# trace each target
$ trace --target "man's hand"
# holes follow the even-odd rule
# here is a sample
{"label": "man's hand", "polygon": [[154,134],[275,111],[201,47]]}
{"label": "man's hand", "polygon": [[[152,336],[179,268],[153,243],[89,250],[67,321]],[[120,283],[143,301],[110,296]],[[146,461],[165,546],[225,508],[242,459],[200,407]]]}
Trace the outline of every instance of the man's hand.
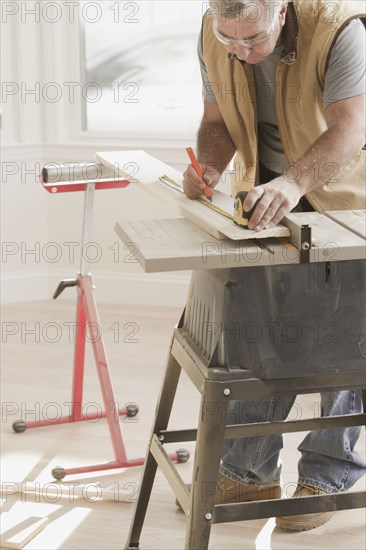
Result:
{"label": "man's hand", "polygon": [[329,179],[329,166],[338,168],[332,175],[333,178],[358,154],[364,145],[365,135],[365,95],[360,95],[335,102],[326,108],[325,115],[328,128],[302,157],[281,176],[266,184],[254,188],[248,193],[243,206],[247,212],[259,201],[249,221],[248,228],[258,230],[265,228],[271,228],[278,224],[284,216],[296,206],[302,196],[327,183]]}
{"label": "man's hand", "polygon": [[266,184],[260,185],[250,190],[244,202],[243,207],[245,211],[249,211],[256,205],[253,213],[250,218],[248,227],[257,231],[267,228],[271,228],[276,226],[288,212],[292,210],[298,203],[303,193],[301,192],[297,183],[281,176]]}
{"label": "man's hand", "polygon": [[183,188],[185,193],[187,197],[191,199],[196,199],[203,195],[203,190],[207,184],[212,190],[218,183],[220,178],[220,174],[214,167],[201,164],[204,176],[203,180],[198,176],[191,163],[187,168],[183,175]]}
{"label": "man's hand", "polygon": [[219,182],[221,173],[223,172],[235,153],[235,148],[227,129],[222,115],[219,106],[205,101],[204,104],[204,114],[198,131],[197,142],[197,156],[203,171],[204,176],[203,180],[197,175],[192,165],[189,165],[183,176],[183,189],[188,198],[195,199],[200,197],[206,184],[213,189]]}

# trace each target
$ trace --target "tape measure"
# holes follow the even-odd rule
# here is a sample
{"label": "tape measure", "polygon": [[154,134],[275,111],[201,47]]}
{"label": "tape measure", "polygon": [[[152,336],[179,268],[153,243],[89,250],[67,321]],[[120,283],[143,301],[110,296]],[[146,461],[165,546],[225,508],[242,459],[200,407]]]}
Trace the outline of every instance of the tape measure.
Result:
{"label": "tape measure", "polygon": [[180,185],[171,178],[165,175],[164,175],[160,177],[159,176],[159,180],[164,183],[180,192],[184,193],[184,191],[181,185]]}
{"label": "tape measure", "polygon": [[247,191],[242,191],[237,193],[235,200],[234,207],[234,215],[233,217],[234,223],[243,228],[248,229],[249,220],[255,208],[256,203],[250,211],[244,211],[243,206],[246,197],[248,193]]}
{"label": "tape measure", "polygon": [[196,200],[205,206],[225,217],[233,221],[234,220],[234,216],[223,210],[219,207],[213,204],[206,199],[200,198],[196,199]]}
{"label": "tape measure", "polygon": [[[243,204],[248,193],[247,191],[242,191],[237,193],[234,204],[234,214],[232,215],[227,212],[219,207],[208,200],[204,198],[195,199],[199,202],[208,208],[225,217],[235,222],[234,223],[243,228],[248,229],[249,220],[255,208],[256,204],[253,207],[249,212],[243,210]],[[169,177],[165,175],[160,177],[159,176],[159,180],[171,187],[182,193],[184,193],[183,187]]]}

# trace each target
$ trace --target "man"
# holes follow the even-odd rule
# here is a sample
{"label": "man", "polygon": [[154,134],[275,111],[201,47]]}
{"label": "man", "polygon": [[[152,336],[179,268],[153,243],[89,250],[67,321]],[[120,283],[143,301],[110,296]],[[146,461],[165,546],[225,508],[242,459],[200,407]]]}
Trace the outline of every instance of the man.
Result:
{"label": "man", "polygon": [[[236,153],[233,195],[242,190],[249,190],[243,209],[249,211],[255,206],[248,228],[258,230],[275,226],[290,210],[317,211],[365,208],[365,101],[365,36],[363,2],[354,1],[296,0],[289,3],[282,0],[214,0],[203,20],[199,51],[204,88],[204,114],[198,133],[198,159],[203,168],[204,180],[200,179],[190,164],[184,174],[184,191],[189,198],[199,198],[206,183],[213,188],[218,184],[221,175]],[[279,435],[225,441],[215,503],[272,498],[281,495],[279,453],[283,443]],[[355,428],[310,432],[300,446],[299,476],[295,496],[348,490],[366,471],[364,462],[354,449],[361,430]],[[361,412],[362,406],[359,391],[322,394],[322,414],[329,415]],[[294,400],[294,395],[254,403],[261,416],[256,421],[283,420]],[[288,530],[307,530],[321,525],[331,518],[329,512],[277,518],[277,525]],[[232,406],[232,411],[241,411],[231,423],[250,423],[244,401],[239,407]]]}

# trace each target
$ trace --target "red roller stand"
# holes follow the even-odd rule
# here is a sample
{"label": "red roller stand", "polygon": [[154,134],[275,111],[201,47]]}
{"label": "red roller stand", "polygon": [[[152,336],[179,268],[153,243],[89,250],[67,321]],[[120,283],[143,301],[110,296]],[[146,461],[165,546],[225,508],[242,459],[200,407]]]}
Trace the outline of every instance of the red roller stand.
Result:
{"label": "red roller stand", "polygon": [[[70,415],[51,420],[40,420],[29,422],[20,420],[13,423],[14,432],[23,432],[25,429],[91,420],[106,417],[115,458],[110,462],[66,469],[59,467],[52,469],[52,474],[55,479],[62,479],[67,475],[138,466],[144,464],[144,458],[128,459],[124,445],[119,416],[125,416],[134,417],[138,412],[138,405],[130,404],[125,408],[118,408],[114,394],[102,334],[95,337],[91,333],[93,327],[100,327],[96,303],[94,297],[92,279],[88,269],[88,264],[81,257],[81,267],[76,279],[68,279],[61,281],[53,297],[57,298],[66,288],[75,286],[77,290],[76,325],[76,334],[74,348],[73,381],[72,390],[72,410]],[[76,169],[77,173],[73,181],[65,181],[65,171],[70,178],[70,166],[57,167],[57,171],[42,169],[42,184],[47,191],[54,194],[68,192],[85,191],[83,231],[82,246],[91,242],[93,203],[95,190],[101,190],[127,187],[131,181],[110,175],[106,178],[100,177],[94,180],[84,179],[85,169],[96,168],[98,173],[107,171],[100,165],[77,165]],[[89,337],[92,347],[104,404],[104,412],[84,415],[82,411],[86,334],[89,328]],[[171,460],[184,463],[189,457],[189,452],[184,449],[180,449],[170,455]],[[51,183],[52,176],[57,177],[57,182]]]}

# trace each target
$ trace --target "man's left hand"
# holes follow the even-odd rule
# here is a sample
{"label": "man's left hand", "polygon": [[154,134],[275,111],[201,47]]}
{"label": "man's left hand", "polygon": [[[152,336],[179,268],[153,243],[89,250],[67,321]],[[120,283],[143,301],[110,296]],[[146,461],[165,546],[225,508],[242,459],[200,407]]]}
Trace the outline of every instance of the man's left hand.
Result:
{"label": "man's left hand", "polygon": [[260,185],[255,187],[249,191],[243,206],[245,211],[250,211],[256,203],[256,206],[250,218],[248,227],[257,231],[264,229],[275,227],[287,213],[291,211],[298,203],[302,195],[297,183],[281,176],[266,184]]}

